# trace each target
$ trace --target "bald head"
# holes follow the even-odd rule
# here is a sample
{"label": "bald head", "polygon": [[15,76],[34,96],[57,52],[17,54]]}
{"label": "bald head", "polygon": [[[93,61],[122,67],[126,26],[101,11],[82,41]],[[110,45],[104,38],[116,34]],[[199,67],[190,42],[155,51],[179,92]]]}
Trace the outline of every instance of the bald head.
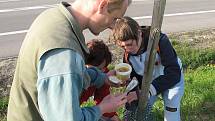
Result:
{"label": "bald head", "polygon": [[111,12],[117,9],[120,9],[123,5],[124,2],[127,2],[128,5],[130,5],[132,1],[133,0],[107,0],[108,2],[108,12]]}

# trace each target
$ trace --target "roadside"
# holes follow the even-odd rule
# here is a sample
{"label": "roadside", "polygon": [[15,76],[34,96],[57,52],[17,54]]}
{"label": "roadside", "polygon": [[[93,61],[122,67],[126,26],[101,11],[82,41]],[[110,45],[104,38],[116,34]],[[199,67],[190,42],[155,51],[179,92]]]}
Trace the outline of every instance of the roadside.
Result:
{"label": "roadside", "polygon": [[198,49],[202,49],[213,48],[215,47],[215,28],[211,29],[198,30],[189,32],[172,33],[169,34],[169,38],[172,40],[178,41],[181,42],[186,42],[188,43],[190,47]]}
{"label": "roadside", "polygon": [[13,77],[16,64],[17,57],[12,57],[8,58],[0,59],[0,98],[7,96],[8,96],[10,87],[11,87],[11,85]]}
{"label": "roadside", "polygon": [[[215,45],[215,28],[212,29],[198,30],[190,32],[172,33],[168,34],[170,39],[172,40],[172,44],[175,45],[176,49],[177,52],[182,50],[183,50],[182,44],[178,44],[180,45],[178,47],[176,43],[186,43],[188,47],[189,46],[190,49],[201,50],[210,49],[214,49]],[[9,93],[14,73],[14,70],[16,65],[17,57],[11,57],[9,58],[0,58],[0,120],[3,118],[5,121],[5,117],[7,108],[7,100]],[[122,54],[123,50],[118,47],[112,42],[107,42],[108,45],[113,54],[113,63],[118,63],[120,60],[121,62]],[[188,57],[187,61],[188,60],[190,60],[195,59],[199,57],[201,58],[203,56],[199,55],[201,56]],[[210,61],[211,64],[215,64],[215,60],[211,60],[213,61]],[[186,52],[185,54],[189,52],[184,50]],[[213,50],[212,53],[214,52]]]}

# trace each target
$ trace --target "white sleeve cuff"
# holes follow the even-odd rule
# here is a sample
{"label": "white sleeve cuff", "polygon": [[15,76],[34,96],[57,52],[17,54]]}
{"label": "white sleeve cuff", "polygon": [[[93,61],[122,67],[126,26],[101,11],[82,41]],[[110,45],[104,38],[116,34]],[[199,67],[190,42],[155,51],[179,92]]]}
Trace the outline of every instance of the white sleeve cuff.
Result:
{"label": "white sleeve cuff", "polygon": [[157,92],[155,88],[151,83],[150,85],[149,92],[150,96],[154,96],[157,95]]}

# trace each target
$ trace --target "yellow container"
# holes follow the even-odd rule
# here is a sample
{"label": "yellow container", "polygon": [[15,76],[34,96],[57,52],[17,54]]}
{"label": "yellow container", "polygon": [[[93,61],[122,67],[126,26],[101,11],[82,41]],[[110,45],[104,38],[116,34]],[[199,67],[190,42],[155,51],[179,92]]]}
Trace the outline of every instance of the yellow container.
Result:
{"label": "yellow container", "polygon": [[131,66],[129,64],[125,63],[120,63],[116,65],[115,64],[116,77],[122,81],[125,81],[129,79],[130,78],[130,74],[132,70]]}

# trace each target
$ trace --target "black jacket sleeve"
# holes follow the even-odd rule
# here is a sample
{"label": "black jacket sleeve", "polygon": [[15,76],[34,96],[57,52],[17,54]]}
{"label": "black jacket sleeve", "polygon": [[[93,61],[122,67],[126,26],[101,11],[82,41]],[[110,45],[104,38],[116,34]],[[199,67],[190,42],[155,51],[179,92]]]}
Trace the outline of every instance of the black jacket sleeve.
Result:
{"label": "black jacket sleeve", "polygon": [[160,51],[159,54],[161,59],[161,63],[164,67],[164,75],[161,75],[154,80],[153,81],[152,83],[156,90],[158,94],[166,90],[171,88],[175,85],[180,81],[181,72],[179,64],[178,65],[177,55],[169,40],[169,39],[166,35],[161,33],[161,37],[159,43],[159,47]]}

